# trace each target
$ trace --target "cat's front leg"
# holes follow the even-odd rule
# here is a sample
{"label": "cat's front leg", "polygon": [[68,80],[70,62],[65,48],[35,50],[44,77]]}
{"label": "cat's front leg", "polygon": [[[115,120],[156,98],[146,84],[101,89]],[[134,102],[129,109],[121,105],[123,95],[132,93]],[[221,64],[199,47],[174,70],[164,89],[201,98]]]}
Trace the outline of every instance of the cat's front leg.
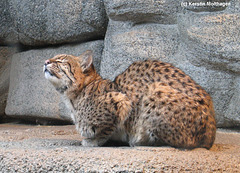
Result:
{"label": "cat's front leg", "polygon": [[100,123],[99,126],[81,126],[79,129],[81,136],[84,138],[82,142],[82,145],[88,147],[95,147],[104,145],[111,137],[113,133],[114,133],[116,129],[114,124],[110,123]]}

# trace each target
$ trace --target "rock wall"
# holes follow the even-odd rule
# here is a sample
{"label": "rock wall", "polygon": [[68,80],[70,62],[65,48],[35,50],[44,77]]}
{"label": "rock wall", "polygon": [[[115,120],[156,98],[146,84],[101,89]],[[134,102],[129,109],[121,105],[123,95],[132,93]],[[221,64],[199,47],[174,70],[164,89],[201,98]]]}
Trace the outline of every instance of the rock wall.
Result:
{"label": "rock wall", "polygon": [[[51,1],[22,0],[2,0],[0,4],[0,45],[12,52],[9,44],[21,44],[22,49],[13,55],[11,67],[6,62],[10,62],[11,54],[0,55],[0,98],[6,98],[8,92],[7,107],[4,101],[0,102],[0,115],[4,113],[4,107],[6,107],[5,113],[9,116],[37,119],[37,118],[70,121],[69,114],[59,96],[45,79],[41,71],[44,60],[60,53],[78,55],[86,49],[93,49],[95,54],[95,63],[100,74],[105,78],[113,79],[130,65],[133,61],[147,59],[158,59],[162,61],[169,62],[182,69],[209,92],[213,99],[215,107],[218,127],[240,127],[240,0],[217,0],[213,1],[203,0],[183,0],[179,1],[169,0],[134,0],[130,1],[124,0],[61,0]],[[7,82],[10,70],[10,86]]]}

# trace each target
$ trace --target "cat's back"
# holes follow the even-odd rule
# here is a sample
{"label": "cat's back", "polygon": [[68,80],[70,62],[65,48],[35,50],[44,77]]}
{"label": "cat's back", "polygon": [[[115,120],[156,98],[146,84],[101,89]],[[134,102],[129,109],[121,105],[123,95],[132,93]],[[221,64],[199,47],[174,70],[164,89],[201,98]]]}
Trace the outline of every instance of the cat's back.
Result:
{"label": "cat's back", "polygon": [[125,93],[136,102],[149,90],[149,86],[154,83],[161,83],[170,87],[180,92],[192,97],[196,97],[196,99],[206,98],[211,99],[204,89],[195,82],[187,75],[181,70],[171,64],[155,60],[147,60],[135,62],[126,69],[123,73],[116,77],[115,82],[120,90]]}

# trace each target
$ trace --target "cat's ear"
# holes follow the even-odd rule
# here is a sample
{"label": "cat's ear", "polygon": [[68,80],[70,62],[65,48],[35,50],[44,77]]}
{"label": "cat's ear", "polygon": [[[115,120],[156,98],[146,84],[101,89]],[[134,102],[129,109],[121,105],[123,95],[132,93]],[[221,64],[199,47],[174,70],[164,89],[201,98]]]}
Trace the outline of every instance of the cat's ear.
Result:
{"label": "cat's ear", "polygon": [[82,54],[80,55],[81,59],[81,65],[83,72],[87,72],[90,68],[93,62],[93,54],[91,50],[88,50],[86,51]]}

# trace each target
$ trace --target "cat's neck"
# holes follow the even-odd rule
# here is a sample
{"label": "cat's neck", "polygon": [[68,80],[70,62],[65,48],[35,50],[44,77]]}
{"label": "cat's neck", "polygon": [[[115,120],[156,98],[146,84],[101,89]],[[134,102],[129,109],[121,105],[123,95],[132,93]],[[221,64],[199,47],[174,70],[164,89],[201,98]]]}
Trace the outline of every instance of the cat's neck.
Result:
{"label": "cat's neck", "polygon": [[115,83],[109,80],[105,79],[103,79],[98,73],[86,86],[81,89],[80,89],[76,86],[71,87],[73,88],[69,88],[64,94],[66,99],[67,97],[70,101],[71,102],[75,102],[82,97],[91,97],[99,95],[102,95],[108,92],[115,91],[117,91],[117,87]]}

